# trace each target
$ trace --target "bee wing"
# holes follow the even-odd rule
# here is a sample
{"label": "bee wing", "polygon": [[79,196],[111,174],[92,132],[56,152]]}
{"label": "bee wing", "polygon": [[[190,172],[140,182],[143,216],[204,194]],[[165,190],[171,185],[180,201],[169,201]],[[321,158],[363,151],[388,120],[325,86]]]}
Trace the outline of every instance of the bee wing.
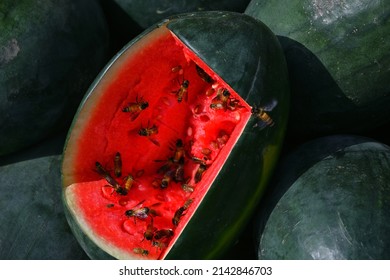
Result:
{"label": "bee wing", "polygon": [[257,126],[259,129],[260,130],[264,129],[267,125],[266,122],[265,122],[261,120],[260,120],[252,127],[256,128]]}
{"label": "bee wing", "polygon": [[192,198],[189,198],[184,204],[183,206],[186,211],[192,203],[193,201],[193,199]]}
{"label": "bee wing", "polygon": [[170,171],[170,169],[172,165],[172,163],[170,159],[167,160],[155,160],[155,162],[164,162],[166,163],[162,165],[162,166],[158,168],[157,173],[160,174],[165,174],[169,169]]}
{"label": "bee wing", "polygon": [[193,156],[190,158],[196,163],[201,164],[205,164],[205,162],[201,159],[197,157]]}
{"label": "bee wing", "polygon": [[149,212],[152,217],[161,216],[161,215],[158,211],[154,209],[150,209],[150,212]]}
{"label": "bee wing", "polygon": [[145,199],[141,201],[132,208],[133,209],[141,208],[138,206],[141,206],[145,201]]}
{"label": "bee wing", "polygon": [[278,102],[276,101],[278,100],[272,99],[271,101],[263,106],[262,105],[263,110],[267,111],[268,112],[273,110],[276,106]]}
{"label": "bee wing", "polygon": [[163,174],[167,172],[169,170],[170,166],[171,165],[165,164],[164,165],[160,167],[157,171],[158,174]]}
{"label": "bee wing", "polygon": [[136,216],[141,219],[145,219],[149,216],[148,215],[149,212],[142,211],[142,209],[140,209],[135,216]]}
{"label": "bee wing", "polygon": [[176,182],[180,182],[184,181],[184,168],[179,166],[178,169],[177,167],[174,173],[174,181]]}
{"label": "bee wing", "polygon": [[135,111],[137,112],[133,112],[130,117],[130,120],[133,121],[138,117],[141,111]]}
{"label": "bee wing", "polygon": [[161,202],[157,202],[153,204],[148,207],[149,209],[149,213],[151,216],[152,217],[161,216],[161,215],[158,211],[153,208],[153,207],[157,207],[157,206],[161,205]]}

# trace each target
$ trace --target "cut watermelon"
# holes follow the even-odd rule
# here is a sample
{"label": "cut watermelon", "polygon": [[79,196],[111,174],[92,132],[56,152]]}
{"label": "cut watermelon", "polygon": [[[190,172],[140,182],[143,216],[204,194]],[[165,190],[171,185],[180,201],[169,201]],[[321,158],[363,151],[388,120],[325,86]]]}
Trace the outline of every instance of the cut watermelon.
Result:
{"label": "cut watermelon", "polygon": [[[185,240],[207,239],[207,235],[199,237],[194,226],[188,226],[189,220],[206,212],[217,229],[210,241],[218,237],[218,231],[237,223],[240,227],[227,230],[229,241],[237,234],[249,215],[264,187],[268,174],[260,176],[276,160],[285,125],[285,97],[279,98],[274,120],[281,121],[274,126],[269,120],[273,114],[262,107],[253,110],[246,100],[211,68],[169,28],[169,24],[164,24],[147,32],[123,49],[92,86],[75,119],[64,152],[63,170],[64,198],[69,220],[76,234],[89,255],[94,258],[104,258],[109,256],[122,259],[142,258],[153,259],[166,259],[170,253],[177,258],[175,246]],[[225,210],[217,207],[212,213],[207,208],[216,203],[206,199],[216,191],[222,195],[221,200],[237,199],[231,210],[245,208],[228,218],[222,226],[218,225],[218,213]],[[265,156],[272,155],[275,159],[270,160],[270,164],[255,164],[261,154],[257,154],[260,147]],[[256,171],[231,169],[243,159]],[[245,142],[249,144],[257,142],[259,147],[252,149],[258,156],[240,148]],[[201,250],[190,257],[198,258],[205,253]],[[274,140],[265,152],[263,148],[270,139]],[[93,246],[103,250],[104,254],[97,253]],[[234,175],[225,175],[226,169]],[[265,142],[260,145],[261,134]],[[268,123],[261,113],[268,116]],[[252,155],[255,159],[245,158]]]}

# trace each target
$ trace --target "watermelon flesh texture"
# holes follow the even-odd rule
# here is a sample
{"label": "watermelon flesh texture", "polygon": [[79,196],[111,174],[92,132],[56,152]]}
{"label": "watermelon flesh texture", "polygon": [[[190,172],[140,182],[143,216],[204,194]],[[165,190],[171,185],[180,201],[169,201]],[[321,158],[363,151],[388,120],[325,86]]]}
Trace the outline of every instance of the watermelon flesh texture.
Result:
{"label": "watermelon flesh texture", "polygon": [[[115,258],[136,258],[163,259],[169,252],[170,246],[185,228],[185,224],[195,212],[246,125],[251,115],[251,108],[245,101],[165,27],[161,27],[153,31],[121,54],[107,70],[79,110],[77,120],[74,124],[67,145],[73,154],[64,158],[63,168],[66,202],[80,225],[91,239]],[[126,195],[120,194],[96,170],[96,161],[123,187],[129,174],[135,179]],[[164,236],[160,239],[146,240],[144,234],[148,227],[154,232],[161,229],[172,230],[174,236]],[[147,206],[150,211],[146,218],[127,216],[125,211],[139,209]],[[184,152],[180,163],[171,164],[170,159],[176,154],[178,140],[183,142]],[[124,108],[141,101],[147,102],[148,106],[137,113],[127,112]],[[121,176],[116,177],[114,159],[119,151],[122,161]],[[180,206],[186,208],[175,226],[172,220]],[[179,100],[178,91],[187,80],[189,84],[182,100]],[[149,136],[143,136],[139,133],[142,128],[154,128],[155,132]],[[229,91],[228,106],[220,98],[225,89]],[[173,177],[179,166],[184,170],[181,176]],[[162,188],[161,183],[164,178],[169,179],[168,185]],[[198,66],[208,75],[200,75]],[[215,103],[218,108],[211,108]]]}

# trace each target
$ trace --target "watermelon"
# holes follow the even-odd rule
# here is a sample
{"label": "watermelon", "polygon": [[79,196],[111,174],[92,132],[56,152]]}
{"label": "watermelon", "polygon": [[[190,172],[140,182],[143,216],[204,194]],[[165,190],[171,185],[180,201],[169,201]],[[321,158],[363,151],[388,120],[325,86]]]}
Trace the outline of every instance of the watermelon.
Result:
{"label": "watermelon", "polygon": [[0,204],[2,210],[0,221],[3,226],[0,229],[0,260],[33,260],[88,259],[88,257],[80,246],[71,231],[64,214],[64,210],[61,201],[61,172],[60,174],[62,156],[59,154],[49,156],[37,157],[0,166],[0,189],[1,193]]}
{"label": "watermelon", "polygon": [[106,22],[100,6],[97,1],[92,0],[84,1],[47,0],[39,1],[24,1],[2,0],[0,4],[0,135],[0,156],[12,153],[37,143],[52,133],[68,128],[84,93],[92,81],[107,61],[108,41],[108,31]]}
{"label": "watermelon", "polygon": [[286,63],[278,40],[264,24],[246,15],[230,12],[201,12],[181,15],[163,21],[147,30],[126,45],[108,64],[90,87],[76,114],[65,145],[62,168],[63,184],[63,200],[68,221],[76,237],[91,259],[210,259],[222,257],[242,232],[262,195],[278,158],[284,137],[289,105],[289,92]]}
{"label": "watermelon", "polygon": [[291,113],[289,125],[289,134],[295,137],[305,138],[338,133],[356,133],[361,134],[385,124],[390,118],[390,85],[388,81],[390,77],[390,57],[388,53],[390,46],[390,23],[389,19],[390,11],[390,1],[353,0],[319,1],[299,0],[286,1],[280,0],[252,0],[246,9],[245,13],[262,21],[277,35],[284,51],[288,65],[291,89]]}
{"label": "watermelon", "polygon": [[355,259],[374,260],[390,258],[390,244],[389,240],[390,230],[390,147],[370,138],[353,135],[334,135],[315,139],[303,144],[283,158],[270,185],[271,191],[267,193],[256,216],[257,255],[259,259]]}

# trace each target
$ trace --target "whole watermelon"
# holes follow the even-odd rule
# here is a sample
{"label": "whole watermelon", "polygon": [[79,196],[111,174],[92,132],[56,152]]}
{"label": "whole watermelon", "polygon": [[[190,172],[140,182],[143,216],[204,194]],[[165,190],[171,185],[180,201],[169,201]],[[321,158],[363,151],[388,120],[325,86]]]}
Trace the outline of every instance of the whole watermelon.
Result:
{"label": "whole watermelon", "polygon": [[61,191],[59,186],[61,182],[60,166],[62,158],[59,154],[33,158],[0,166],[0,190],[1,194],[0,201],[1,212],[0,219],[1,226],[0,231],[0,260],[41,260],[84,259],[88,258],[82,249],[78,244],[67,223],[61,201]]}
{"label": "whole watermelon", "polygon": [[8,154],[33,144],[42,139],[53,131],[70,123],[78,105],[88,86],[106,62],[108,46],[108,31],[99,2],[92,0],[84,1],[70,0],[15,1],[11,0],[1,0],[0,5],[0,155]]}
{"label": "whole watermelon", "polygon": [[257,218],[258,226],[256,234],[258,259],[390,259],[390,147],[374,140],[360,136],[346,135],[334,135],[313,140],[304,144],[284,158],[275,174],[275,179],[270,187],[273,191],[267,195]]}

